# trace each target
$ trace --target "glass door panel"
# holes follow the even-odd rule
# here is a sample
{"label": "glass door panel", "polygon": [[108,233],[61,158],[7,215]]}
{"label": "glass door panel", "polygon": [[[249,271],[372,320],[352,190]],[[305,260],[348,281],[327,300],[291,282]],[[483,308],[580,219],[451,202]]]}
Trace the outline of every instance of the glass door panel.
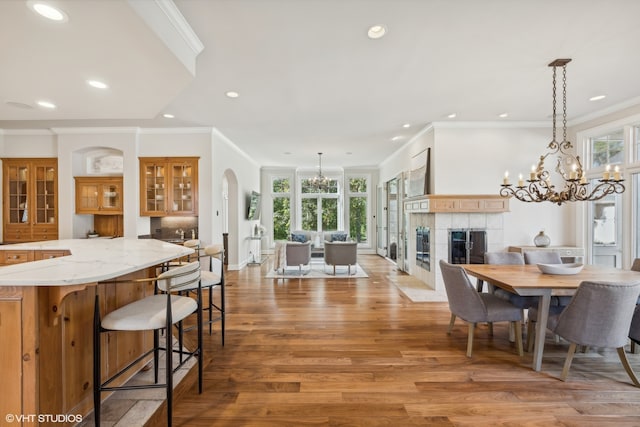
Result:
{"label": "glass door panel", "polygon": [[146,211],[165,211],[165,171],[163,165],[150,164],[146,166],[145,174],[146,180]]}
{"label": "glass door panel", "polygon": [[172,165],[172,180],[173,178],[172,187],[173,202],[172,211],[193,211],[193,198],[191,181],[192,177],[192,167],[187,164]]}
{"label": "glass door panel", "polygon": [[121,204],[120,193],[120,189],[118,185],[114,184],[106,184],[102,186],[102,207],[105,209],[109,209],[111,210],[120,208]]}
{"label": "glass door panel", "polygon": [[8,222],[12,224],[26,223],[29,221],[28,216],[28,204],[27,195],[29,179],[28,168],[25,166],[11,166],[9,169],[9,215]]}

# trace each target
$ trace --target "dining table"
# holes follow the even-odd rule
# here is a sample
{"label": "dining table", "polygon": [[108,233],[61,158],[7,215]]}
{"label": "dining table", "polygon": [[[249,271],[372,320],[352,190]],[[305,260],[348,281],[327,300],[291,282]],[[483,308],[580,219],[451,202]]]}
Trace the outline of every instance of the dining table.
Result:
{"label": "dining table", "polygon": [[582,281],[607,282],[640,282],[640,272],[596,265],[584,265],[583,269],[575,274],[547,274],[542,272],[537,265],[506,265],[484,264],[463,264],[462,266],[469,275],[492,285],[521,296],[535,296],[539,297],[538,306],[538,313],[533,353],[533,368],[536,372],[541,370],[547,323],[552,296],[567,295],[573,295]]}

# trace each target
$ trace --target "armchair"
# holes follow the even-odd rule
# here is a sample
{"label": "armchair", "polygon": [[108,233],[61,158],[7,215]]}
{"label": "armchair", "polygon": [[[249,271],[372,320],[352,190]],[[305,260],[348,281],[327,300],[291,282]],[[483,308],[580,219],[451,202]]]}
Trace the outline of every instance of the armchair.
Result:
{"label": "armchair", "polygon": [[348,265],[348,274],[351,275],[350,268],[353,264],[354,267],[357,263],[357,242],[325,241],[324,246],[325,251],[324,254],[325,264],[333,266],[333,275],[336,275],[336,265]]}

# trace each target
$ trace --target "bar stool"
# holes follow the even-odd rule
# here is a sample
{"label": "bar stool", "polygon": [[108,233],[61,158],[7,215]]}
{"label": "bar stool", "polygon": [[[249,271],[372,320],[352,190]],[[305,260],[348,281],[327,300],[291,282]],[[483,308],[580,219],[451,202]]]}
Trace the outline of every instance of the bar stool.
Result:
{"label": "bar stool", "polygon": [[[188,260],[205,258],[209,258],[209,270],[201,270],[201,278],[200,282],[203,289],[208,289],[208,305],[204,306],[202,310],[208,312],[208,318],[204,323],[209,325],[209,334],[212,335],[213,323],[221,321],[221,342],[224,347],[225,341],[225,292],[224,269],[224,249],[222,244],[216,244],[202,247],[198,239],[193,239],[184,242],[184,246],[194,249],[196,255],[189,255]],[[213,297],[213,291],[215,287],[220,287],[220,300],[218,304],[215,303]],[[214,311],[218,314],[214,318]]]}
{"label": "bar stool", "polygon": [[[155,281],[157,290],[163,291],[123,306],[105,315],[101,320],[98,294],[96,294],[94,310],[93,382],[95,426],[100,427],[101,392],[153,388],[165,388],[167,403],[167,425],[172,426],[173,374],[192,357],[197,357],[199,394],[202,392],[202,295],[200,283],[200,265],[197,261],[165,271],[155,278],[137,280],[141,281]],[[101,371],[101,333],[113,331],[147,331],[152,329],[154,340],[153,348],[143,354],[103,382]],[[126,372],[153,352],[154,366],[154,384],[110,386],[112,382]],[[180,345],[178,349],[173,349],[173,339],[172,328],[175,324],[182,331],[182,321],[193,313],[197,313],[197,348],[188,351]],[[165,350],[165,383],[158,384],[158,363],[160,350]],[[186,289],[197,289],[197,299],[174,294]],[[173,352],[180,354],[180,363],[173,368]],[[160,330],[165,330],[165,347],[160,345]]]}

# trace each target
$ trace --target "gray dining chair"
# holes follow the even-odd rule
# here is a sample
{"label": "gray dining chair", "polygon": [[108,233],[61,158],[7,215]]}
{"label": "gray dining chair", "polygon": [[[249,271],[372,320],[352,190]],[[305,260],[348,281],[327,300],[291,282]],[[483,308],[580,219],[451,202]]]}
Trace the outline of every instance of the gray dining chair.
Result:
{"label": "gray dining chair", "polygon": [[536,264],[540,263],[547,264],[559,264],[563,263],[561,256],[557,252],[543,251],[524,251],[524,258],[525,264]]}
{"label": "gray dining chair", "polygon": [[472,353],[475,324],[481,322],[491,323],[505,321],[511,322],[516,332],[516,343],[519,356],[523,355],[521,327],[522,310],[512,304],[489,293],[479,293],[471,282],[464,268],[440,260],[439,264],[446,290],[451,316],[447,334],[450,334],[457,316],[468,324],[467,357],[471,357]]}
{"label": "gray dining chair", "polygon": [[603,348],[615,348],[624,368],[634,384],[640,388],[640,384],[627,359],[624,347],[628,341],[628,337],[637,299],[640,294],[640,282],[622,283],[582,281],[569,305],[558,315],[550,315],[548,325],[557,334],[569,342],[570,344],[561,376],[562,381],[566,380],[577,346],[583,346]]}
{"label": "gray dining chair", "polygon": [[[511,303],[522,310],[522,317],[525,318],[524,314],[524,310],[537,306],[538,301],[538,297],[532,296],[521,296],[497,287],[489,286],[489,291],[498,297]],[[485,264],[504,265],[525,265],[523,254],[516,252],[487,252],[484,256],[484,260]],[[512,342],[515,338],[515,330],[510,327],[510,339]]]}
{"label": "gray dining chair", "polygon": [[640,305],[636,305],[632,319],[630,327],[628,336],[631,340],[631,351],[635,353],[636,344],[640,344]]}

